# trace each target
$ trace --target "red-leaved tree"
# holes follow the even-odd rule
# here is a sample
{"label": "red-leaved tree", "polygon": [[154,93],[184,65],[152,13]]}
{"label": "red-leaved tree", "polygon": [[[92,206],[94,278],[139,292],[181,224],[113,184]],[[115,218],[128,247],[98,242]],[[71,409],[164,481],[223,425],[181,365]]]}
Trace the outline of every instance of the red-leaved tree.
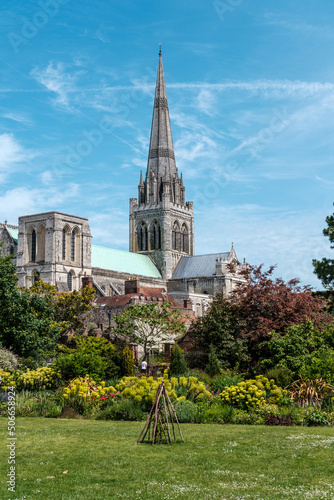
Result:
{"label": "red-leaved tree", "polygon": [[324,299],[312,295],[312,290],[310,286],[302,286],[297,278],[285,282],[280,278],[273,278],[273,273],[276,266],[271,266],[267,271],[263,271],[263,265],[258,266],[249,266],[240,273],[245,280],[232,294],[230,302],[234,305],[238,320],[239,334],[248,340],[248,348],[251,359],[254,363],[263,355],[261,343],[268,340],[270,332],[284,333],[289,326],[304,323],[309,318],[315,326],[321,329],[326,325],[333,322],[333,318],[326,310],[326,303]]}

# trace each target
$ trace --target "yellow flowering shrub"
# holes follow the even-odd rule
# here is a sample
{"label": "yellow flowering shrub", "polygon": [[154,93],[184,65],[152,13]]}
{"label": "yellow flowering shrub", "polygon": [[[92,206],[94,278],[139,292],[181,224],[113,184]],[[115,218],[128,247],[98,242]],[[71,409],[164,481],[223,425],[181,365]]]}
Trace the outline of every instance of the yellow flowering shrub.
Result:
{"label": "yellow flowering shrub", "polygon": [[257,378],[241,382],[235,386],[226,387],[221,394],[221,398],[228,404],[232,406],[244,409],[259,407],[266,404],[278,404],[288,392],[286,391],[276,385],[273,379],[269,380],[262,375],[260,375],[255,377]]}
{"label": "yellow flowering shrub", "polygon": [[57,386],[57,385],[60,380],[60,372],[50,367],[41,367],[34,370],[29,370],[29,369],[25,372],[20,374],[17,379],[17,385],[18,389],[38,390],[47,389],[51,389]]}
{"label": "yellow flowering shrub", "polygon": [[[199,400],[211,397],[211,393],[206,389],[203,382],[199,382],[196,377],[179,377],[181,378],[174,377],[168,378],[168,375],[165,371],[163,378],[167,392],[167,393],[172,401],[188,399]],[[155,380],[151,377],[142,377],[140,378],[134,376],[130,377],[123,377],[121,381],[117,384],[116,389],[120,392],[122,396],[129,399],[133,399],[140,402],[144,401],[148,404],[153,404],[161,379]]]}
{"label": "yellow flowering shrub", "polygon": [[33,391],[38,390],[52,389],[56,387],[60,380],[60,373],[52,367],[41,367],[34,370],[28,370],[25,372],[15,371],[11,372],[7,371],[0,371],[0,375],[2,379],[2,387],[5,391],[8,386],[15,386],[19,390],[25,389]]}
{"label": "yellow flowering shrub", "polygon": [[85,399],[87,398],[94,399],[98,399],[102,397],[107,393],[116,393],[115,388],[111,386],[106,388],[105,382],[101,382],[99,385],[87,375],[85,378],[81,377],[74,380],[64,389],[63,396],[66,399],[77,397],[81,399]]}
{"label": "yellow flowering shrub", "polygon": [[9,386],[16,386],[15,372],[13,373],[8,371],[0,370],[0,374],[2,381],[1,388],[6,391]]}

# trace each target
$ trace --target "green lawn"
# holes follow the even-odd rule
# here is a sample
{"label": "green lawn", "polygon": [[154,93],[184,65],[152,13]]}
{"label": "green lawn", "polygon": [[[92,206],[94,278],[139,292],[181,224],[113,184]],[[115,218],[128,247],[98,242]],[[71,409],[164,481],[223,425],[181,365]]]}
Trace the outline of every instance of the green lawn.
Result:
{"label": "green lawn", "polygon": [[334,499],[334,428],[313,428],[182,424],[185,443],[178,442],[172,446],[142,444],[137,447],[136,442],[144,423],[117,422],[31,418],[21,418],[17,420],[17,486],[15,494],[7,491],[5,483],[8,471],[6,441],[6,419],[0,418],[0,471],[1,477],[0,496],[1,500],[28,499],[57,500],[78,499],[82,500],[127,499],[135,500],[184,499],[198,500],[207,499],[294,499]]}

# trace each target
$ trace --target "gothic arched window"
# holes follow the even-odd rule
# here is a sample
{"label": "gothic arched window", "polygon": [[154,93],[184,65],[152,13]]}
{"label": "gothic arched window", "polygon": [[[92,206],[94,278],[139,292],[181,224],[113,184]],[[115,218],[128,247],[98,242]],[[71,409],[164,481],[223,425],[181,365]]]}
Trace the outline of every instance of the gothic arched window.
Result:
{"label": "gothic arched window", "polygon": [[62,232],[62,259],[65,260],[66,258],[66,229],[64,228]]}
{"label": "gothic arched window", "polygon": [[73,276],[71,272],[70,271],[67,275],[67,281],[68,289],[71,293],[72,290],[73,284]]}
{"label": "gothic arched window", "polygon": [[37,257],[37,261],[44,261],[45,259],[45,235],[46,233],[45,226],[41,224],[38,228],[37,233],[37,252],[36,250]]}
{"label": "gothic arched window", "polygon": [[139,251],[147,251],[148,249],[148,231],[147,226],[145,222],[142,222],[138,227],[137,233],[138,247]]}
{"label": "gothic arched window", "polygon": [[36,233],[35,229],[33,229],[31,235],[31,262],[36,262]]}
{"label": "gothic arched window", "polygon": [[62,235],[62,259],[65,260],[70,260],[71,254],[71,236],[72,232],[69,226],[67,225],[63,228]]}
{"label": "gothic arched window", "polygon": [[151,250],[157,250],[161,248],[161,227],[159,221],[154,221],[151,226],[150,232],[151,234]]}
{"label": "gothic arched window", "polygon": [[189,236],[188,229],[186,224],[183,224],[181,230],[181,251],[187,253],[188,255],[189,251]]}
{"label": "gothic arched window", "polygon": [[181,247],[180,234],[180,227],[178,222],[176,220],[173,225],[172,232],[172,249],[175,250],[180,251]]}
{"label": "gothic arched window", "polygon": [[74,230],[73,230],[71,234],[71,261],[73,262],[75,261],[76,251],[75,253],[76,247],[75,242],[76,236]]}
{"label": "gothic arched window", "polygon": [[34,271],[33,272],[33,284],[36,284],[40,279],[40,273],[36,270]]}

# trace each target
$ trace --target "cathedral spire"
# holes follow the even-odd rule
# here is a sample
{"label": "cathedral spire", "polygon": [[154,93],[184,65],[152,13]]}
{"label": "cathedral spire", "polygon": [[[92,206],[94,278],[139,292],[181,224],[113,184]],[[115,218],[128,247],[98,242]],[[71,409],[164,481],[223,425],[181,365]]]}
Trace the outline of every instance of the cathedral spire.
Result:
{"label": "cathedral spire", "polygon": [[147,170],[147,178],[151,178],[151,173],[153,172],[159,187],[162,186],[163,181],[167,181],[172,182],[174,177],[178,178],[175,160],[172,136],[167,97],[164,73],[162,59],[161,46],[160,44],[159,60],[154,103],[150,142],[148,163]]}

